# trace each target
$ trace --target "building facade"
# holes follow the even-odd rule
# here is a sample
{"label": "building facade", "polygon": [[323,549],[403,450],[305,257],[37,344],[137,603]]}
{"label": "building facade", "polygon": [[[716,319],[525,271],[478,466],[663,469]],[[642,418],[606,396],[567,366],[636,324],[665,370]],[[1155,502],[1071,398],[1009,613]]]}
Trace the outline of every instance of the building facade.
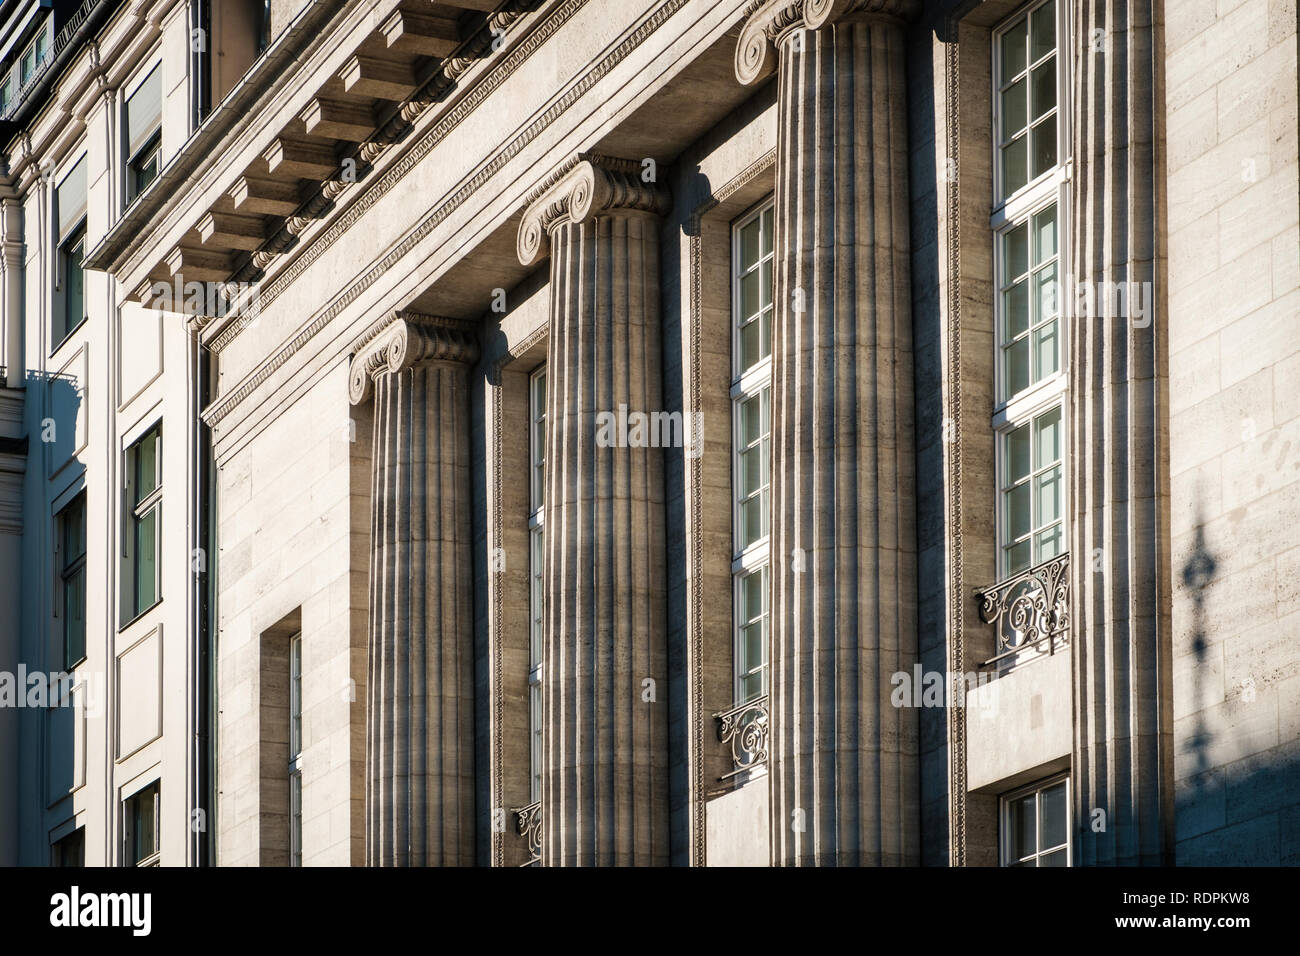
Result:
{"label": "building facade", "polygon": [[0,710],[0,862],[197,865],[1146,865],[1300,863],[1300,545],[1300,180],[1295,3],[1084,0],[376,0],[358,1],[5,3],[5,176],[0,180],[5,388],[0,393],[0,660],[3,674],[44,675],[48,698]]}

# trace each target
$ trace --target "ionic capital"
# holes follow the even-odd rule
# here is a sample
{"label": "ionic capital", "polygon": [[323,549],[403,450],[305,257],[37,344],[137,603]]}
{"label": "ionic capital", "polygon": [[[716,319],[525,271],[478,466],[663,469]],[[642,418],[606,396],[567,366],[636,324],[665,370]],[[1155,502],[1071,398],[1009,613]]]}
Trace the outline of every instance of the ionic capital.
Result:
{"label": "ionic capital", "polygon": [[520,262],[527,267],[548,255],[551,231],[562,222],[581,223],[607,212],[618,210],[640,211],[659,216],[667,211],[670,203],[667,189],[654,182],[644,182],[642,164],[632,160],[618,159],[583,153],[568,162],[531,195],[518,233],[517,251]]}
{"label": "ionic capital", "polygon": [[349,399],[354,406],[370,398],[374,381],[384,375],[400,372],[420,364],[436,362],[449,362],[471,364],[477,360],[479,352],[478,342],[472,324],[457,320],[395,311],[390,321],[357,348],[349,368]]}
{"label": "ionic capital", "polygon": [[915,16],[920,10],[920,0],[763,0],[750,8],[736,51],[735,64],[737,78],[744,85],[755,83],[775,70],[776,64],[771,52],[781,38],[797,30],[816,30],[846,18],[875,18],[905,20]]}

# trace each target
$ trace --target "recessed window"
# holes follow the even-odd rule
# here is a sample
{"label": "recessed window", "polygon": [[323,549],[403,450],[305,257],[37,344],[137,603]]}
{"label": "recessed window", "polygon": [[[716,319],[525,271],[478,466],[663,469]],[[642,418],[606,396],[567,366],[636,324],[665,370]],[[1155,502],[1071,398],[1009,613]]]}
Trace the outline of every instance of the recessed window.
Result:
{"label": "recessed window", "polygon": [[530,376],[530,508],[529,527],[530,539],[529,562],[530,596],[529,685],[529,712],[531,803],[541,800],[543,758],[542,744],[543,722],[542,689],[544,642],[544,519],[546,444],[546,368],[542,366]]}
{"label": "recessed window", "polygon": [[1058,13],[1055,0],[1047,0],[1013,19],[999,34],[995,47],[995,103],[998,167],[1000,171],[1000,196],[1010,196],[1057,165],[1059,152],[1058,123]]}
{"label": "recessed window", "polygon": [[55,867],[85,867],[85,834],[84,827],[79,827],[53,844],[51,848],[51,865]]}
{"label": "recessed window", "polygon": [[158,560],[161,540],[161,425],[156,425],[129,448],[126,458],[126,496],[128,515],[125,548],[125,566],[124,585],[126,589],[125,616],[127,620],[134,619],[160,600],[160,581]]}
{"label": "recessed window", "polygon": [[995,411],[991,422],[997,441],[997,523],[999,531],[999,575],[1003,580],[1029,570],[1068,550],[1066,478],[1069,463],[1066,441],[1068,379],[1064,282],[1068,272],[1067,212],[1069,208],[1067,104],[1061,101],[1060,50],[1067,49],[1065,13],[1055,0],[1031,4],[1011,18],[993,36],[996,172],[993,192],[999,201],[992,216],[994,269]]}
{"label": "recessed window", "polygon": [[83,491],[57,515],[60,577],[62,635],[63,639],[63,668],[68,672],[86,657],[86,499]]}
{"label": "recessed window", "polygon": [[1003,866],[1024,867],[1067,867],[1071,865],[1071,815],[1068,777],[1060,777],[1005,796],[1001,799],[1001,854]]}
{"label": "recessed window", "polygon": [[130,797],[124,804],[124,865],[143,867],[160,865],[159,800],[159,784],[155,782]]}
{"label": "recessed window", "polygon": [[56,345],[62,341],[86,320],[85,278],[83,264],[86,248],[87,182],[86,159],[84,155],[60,182],[55,195],[57,215],[57,251],[53,340]]}
{"label": "recessed window", "polygon": [[290,641],[289,670],[290,676],[289,699],[289,756],[288,769],[290,789],[290,867],[302,867],[302,745],[302,635],[297,633]]}
{"label": "recessed window", "polygon": [[161,142],[162,96],[160,67],[156,66],[127,99],[125,106],[126,149],[126,201],[129,205],[157,178],[161,167]]}
{"label": "recessed window", "polygon": [[733,593],[735,702],[753,701],[767,693],[767,669],[769,569],[771,434],[771,337],[773,306],[773,249],[774,205],[768,200],[733,224],[732,373],[733,462],[732,467],[733,513]]}

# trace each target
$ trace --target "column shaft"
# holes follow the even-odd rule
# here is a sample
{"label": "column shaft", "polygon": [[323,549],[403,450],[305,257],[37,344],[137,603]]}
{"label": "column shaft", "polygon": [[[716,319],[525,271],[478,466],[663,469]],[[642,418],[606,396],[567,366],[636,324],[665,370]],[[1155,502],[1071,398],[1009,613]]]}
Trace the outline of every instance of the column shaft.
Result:
{"label": "column shaft", "polygon": [[773,337],[773,565],[771,683],[773,740],[770,764],[772,859],[783,865],[915,865],[919,859],[918,722],[914,711],[890,705],[891,674],[911,671],[917,651],[912,354],[910,316],[904,36],[898,21],[850,18],[779,36],[775,310]]}
{"label": "column shaft", "polygon": [[[1173,784],[1170,587],[1168,518],[1167,359],[1161,324],[1165,319],[1162,290],[1157,288],[1159,179],[1156,95],[1160,89],[1151,1],[1079,0],[1073,32],[1075,79],[1073,246],[1075,282],[1091,291],[1096,314],[1073,316],[1070,353],[1073,528],[1075,739],[1075,861],[1085,865],[1168,865],[1172,862]],[[1129,315],[1108,315],[1102,289],[1142,290],[1143,301],[1155,307],[1139,324]],[[1105,829],[1096,829],[1097,809],[1105,813]]]}
{"label": "column shaft", "polygon": [[400,322],[395,336],[383,336],[368,353],[354,360],[353,401],[371,390],[366,377],[374,371],[374,435],[370,585],[367,747],[367,856],[370,866],[468,865],[474,863],[473,692],[473,600],[470,510],[469,386],[465,344],[456,343],[462,361],[418,361],[420,350],[434,351],[419,328]]}
{"label": "column shaft", "polygon": [[551,333],[548,358],[548,465],[546,502],[543,858],[546,865],[643,865],[668,863],[667,674],[663,472],[662,453],[658,447],[625,447],[614,428],[612,447],[598,440],[600,413],[653,413],[661,408],[659,257],[656,219],[642,212],[619,212],[555,226],[551,239]]}

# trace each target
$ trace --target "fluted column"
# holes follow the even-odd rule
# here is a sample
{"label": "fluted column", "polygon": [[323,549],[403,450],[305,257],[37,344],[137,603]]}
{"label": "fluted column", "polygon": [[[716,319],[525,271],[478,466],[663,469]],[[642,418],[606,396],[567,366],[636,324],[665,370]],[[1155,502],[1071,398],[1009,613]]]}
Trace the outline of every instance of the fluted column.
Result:
{"label": "fluted column", "polygon": [[399,315],[353,357],[349,382],[352,403],[374,399],[366,769],[367,861],[372,866],[469,865],[474,862],[473,691],[473,616],[468,368],[479,352],[474,332],[453,322]]}
{"label": "fluted column", "polygon": [[1105,291],[1121,287],[1150,305],[1145,315],[1111,315],[1106,307],[1074,316],[1070,325],[1071,431],[1075,621],[1073,645],[1075,723],[1074,857],[1082,865],[1170,865],[1173,861],[1173,772],[1167,399],[1167,349],[1160,239],[1160,126],[1157,102],[1163,86],[1157,62],[1159,34],[1152,17],[1160,5],[1148,0],[1078,0],[1073,27],[1074,132],[1073,253],[1078,302],[1105,303]]}
{"label": "fluted column", "polygon": [[915,12],[912,0],[833,2],[773,0],[756,10],[743,29],[735,60],[741,82],[754,82],[777,66],[778,114],[773,351],[773,484],[771,634],[771,855],[776,865],[886,865],[919,863],[918,721],[915,711],[890,705],[891,675],[917,662],[914,444],[903,16]]}
{"label": "fluted column", "polygon": [[660,283],[658,217],[667,207],[663,191],[641,181],[639,163],[582,156],[561,170],[530,204],[519,233],[519,258],[527,265],[550,253],[550,326],[547,385],[547,470],[545,512],[542,851],[543,865],[649,865],[669,862],[665,549],[662,450],[641,445],[615,428],[601,441],[598,414],[651,413],[661,410]]}

